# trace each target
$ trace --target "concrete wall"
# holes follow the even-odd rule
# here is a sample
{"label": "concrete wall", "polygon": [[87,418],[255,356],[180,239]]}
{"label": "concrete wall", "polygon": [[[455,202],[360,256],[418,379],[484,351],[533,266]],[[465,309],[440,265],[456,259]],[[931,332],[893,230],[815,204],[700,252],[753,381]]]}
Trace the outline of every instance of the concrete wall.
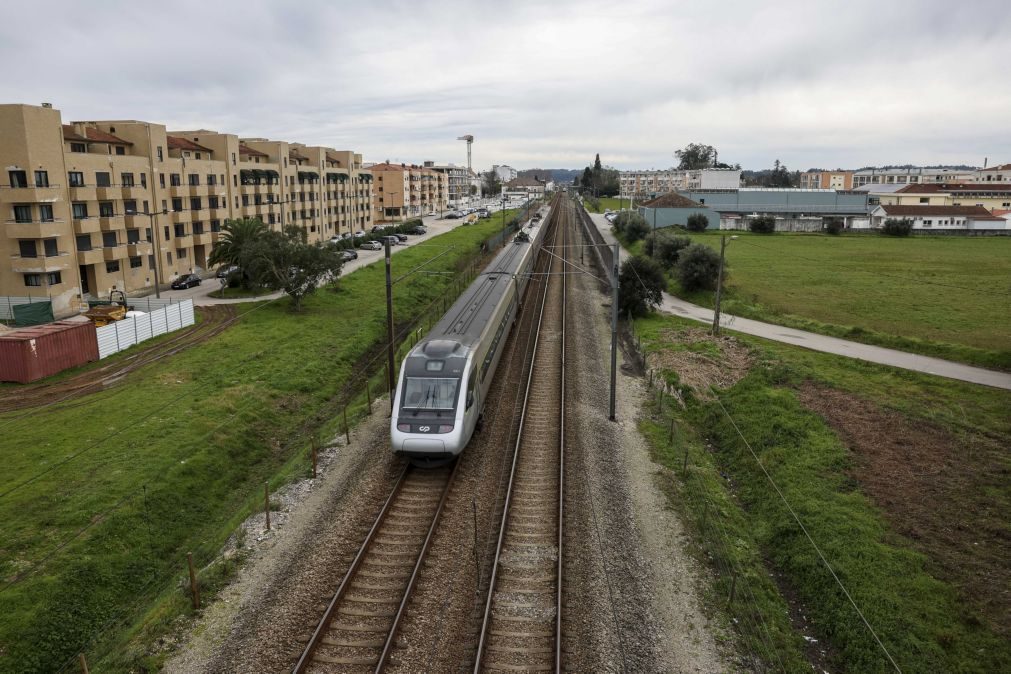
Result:
{"label": "concrete wall", "polygon": [[720,222],[720,214],[708,208],[656,208],[638,207],[639,213],[643,216],[650,227],[654,226],[658,229],[673,226],[686,226],[688,217],[697,213],[704,215],[709,221],[708,229],[717,229]]}
{"label": "concrete wall", "polygon": [[[822,217],[816,217],[808,218],[776,217],[775,231],[780,232],[822,232],[824,228]],[[725,218],[720,221],[720,230],[749,231],[749,224],[750,218]]]}

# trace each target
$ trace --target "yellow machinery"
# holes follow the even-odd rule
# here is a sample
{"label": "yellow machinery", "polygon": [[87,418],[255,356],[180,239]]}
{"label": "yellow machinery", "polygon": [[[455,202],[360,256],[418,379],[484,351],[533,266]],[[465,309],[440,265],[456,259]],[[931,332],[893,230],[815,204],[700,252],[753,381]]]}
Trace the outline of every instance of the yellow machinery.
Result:
{"label": "yellow machinery", "polygon": [[113,290],[110,294],[110,298],[111,304],[94,306],[89,309],[85,314],[88,319],[95,323],[96,327],[101,327],[113,322],[125,319],[128,308],[125,293],[121,291]]}

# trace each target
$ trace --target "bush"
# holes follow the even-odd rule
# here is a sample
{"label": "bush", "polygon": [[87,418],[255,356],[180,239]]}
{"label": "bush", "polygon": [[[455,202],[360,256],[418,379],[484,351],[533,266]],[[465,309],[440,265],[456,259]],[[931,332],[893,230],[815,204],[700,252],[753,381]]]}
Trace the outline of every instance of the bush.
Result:
{"label": "bush", "polygon": [[674,268],[682,251],[686,249],[692,245],[692,240],[686,236],[675,236],[669,235],[660,239],[657,244],[657,251],[656,258],[664,268],[669,270]]}
{"label": "bush", "polygon": [[829,218],[824,221],[824,227],[826,232],[831,235],[837,235],[841,233],[844,228],[844,225],[842,220],[838,218]]}
{"label": "bush", "polygon": [[687,218],[686,227],[689,231],[696,232],[703,232],[708,228],[709,220],[704,214],[696,213],[691,215]]}
{"label": "bush", "polygon": [[771,216],[757,216],[749,220],[749,230],[754,233],[760,233],[764,234],[773,233],[775,230],[775,218]]}
{"label": "bush", "polygon": [[[674,272],[683,290],[690,292],[697,290],[715,288],[720,269],[720,255],[713,249],[703,244],[694,243],[679,253]],[[726,275],[726,268],[724,268],[724,278]]]}
{"label": "bush", "polygon": [[634,242],[644,238],[650,231],[650,226],[638,212],[630,211],[622,211],[615,219],[613,223],[614,228],[630,242]]}
{"label": "bush", "polygon": [[635,317],[643,316],[662,302],[662,294],[666,287],[665,277],[661,268],[657,263],[647,257],[635,256],[628,259],[622,264],[619,276],[619,310],[624,317],[630,313]]}
{"label": "bush", "polygon": [[885,220],[882,231],[885,235],[894,236],[908,236],[911,232],[913,228],[913,221],[910,219],[900,219],[890,218]]}

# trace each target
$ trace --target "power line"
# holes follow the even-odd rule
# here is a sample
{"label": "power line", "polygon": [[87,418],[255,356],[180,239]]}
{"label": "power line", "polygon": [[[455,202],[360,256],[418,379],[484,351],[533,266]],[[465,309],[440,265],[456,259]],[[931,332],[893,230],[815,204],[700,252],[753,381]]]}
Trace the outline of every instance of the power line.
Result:
{"label": "power line", "polygon": [[746,446],[763,473],[774,489],[835,581],[840,588],[883,652],[894,669],[901,674],[901,670],[869,622],[816,543],[783,493],[741,431],[736,422],[724,406],[718,395],[715,395],[715,400],[732,425],[734,429]]}

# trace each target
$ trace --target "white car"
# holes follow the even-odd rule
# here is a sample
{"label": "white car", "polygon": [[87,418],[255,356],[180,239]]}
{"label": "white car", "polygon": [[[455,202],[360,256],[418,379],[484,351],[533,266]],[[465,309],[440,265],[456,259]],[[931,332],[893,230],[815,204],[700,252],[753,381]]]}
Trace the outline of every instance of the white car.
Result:
{"label": "white car", "polygon": [[359,230],[354,233],[354,238],[361,238],[365,236],[366,236],[366,232],[363,230]]}
{"label": "white car", "polygon": [[359,247],[360,250],[371,250],[375,251],[380,250],[384,247],[380,242],[376,241],[367,241],[362,243]]}

